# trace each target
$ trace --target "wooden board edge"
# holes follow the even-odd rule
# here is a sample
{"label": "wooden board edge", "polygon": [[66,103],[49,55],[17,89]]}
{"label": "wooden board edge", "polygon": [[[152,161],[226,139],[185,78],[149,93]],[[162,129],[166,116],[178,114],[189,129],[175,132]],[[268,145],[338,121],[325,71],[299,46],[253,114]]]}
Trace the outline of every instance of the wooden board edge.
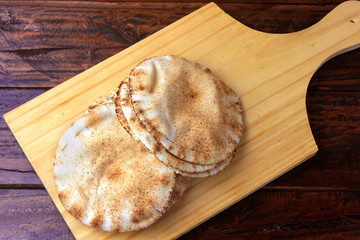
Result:
{"label": "wooden board edge", "polygon": [[[65,218],[63,214],[62,215],[59,207],[56,203],[54,198],[53,197],[50,193],[47,186],[44,184],[42,180],[40,175],[38,174],[36,169],[33,165],[33,164],[30,160],[25,151],[23,151],[28,161],[36,174],[39,178],[51,200],[55,206],[62,218],[66,224],[70,231],[73,235],[75,239],[76,239],[72,231],[71,232],[70,224]],[[14,133],[11,127],[8,123],[7,118],[7,116],[6,116],[9,112],[3,115],[3,116],[6,123],[10,130],[13,134],[17,142],[22,150],[23,150],[23,146],[22,148],[21,143],[17,138],[17,137]],[[57,197],[59,196],[54,196]]]}
{"label": "wooden board edge", "polygon": [[248,193],[242,197],[236,200],[225,207],[219,210],[207,218],[191,227],[186,231],[178,235],[174,236],[173,235],[174,239],[176,239],[184,235],[200,225],[205,222],[227,209],[244,199],[260,189],[286,173],[303,163],[314,156],[318,151],[318,147],[314,141],[313,147],[314,147],[313,151],[305,158],[292,166],[285,171],[279,174],[274,177],[257,188],[256,188]]}
{"label": "wooden board edge", "polygon": [[12,110],[8,112],[3,115],[4,120],[11,132],[15,138],[21,149],[25,155],[27,159],[31,165],[31,166],[34,170],[37,175],[39,176],[36,172],[36,171],[29,158],[26,153],[23,149],[23,147],[21,143],[21,141],[19,141],[17,137],[12,128],[11,124],[9,123],[8,116],[11,112]]}
{"label": "wooden board edge", "polygon": [[[160,34],[164,31],[167,31],[167,29],[175,24],[180,24],[180,22],[186,21],[186,19],[196,14],[200,11],[202,11],[207,8],[217,8],[217,10],[222,12],[229,16],[229,15],[224,12],[220,7],[213,2],[211,2],[192,12],[183,17],[176,21],[157,31],[153,33],[147,37],[130,46],[123,50],[89,68],[76,75],[72,77],[60,84],[39,95],[17,107],[4,114],[8,119],[7,123],[9,127],[11,124],[10,118],[19,116],[16,112],[26,107],[30,104],[48,95],[51,95],[63,89],[67,84],[71,83],[76,80],[76,78],[86,75],[90,71],[96,71],[97,69],[101,69],[103,65],[115,58],[121,54],[125,54],[130,51],[134,45],[139,45],[144,44],[145,40],[152,37],[156,34]],[[14,131],[10,128],[14,135],[15,135]]]}

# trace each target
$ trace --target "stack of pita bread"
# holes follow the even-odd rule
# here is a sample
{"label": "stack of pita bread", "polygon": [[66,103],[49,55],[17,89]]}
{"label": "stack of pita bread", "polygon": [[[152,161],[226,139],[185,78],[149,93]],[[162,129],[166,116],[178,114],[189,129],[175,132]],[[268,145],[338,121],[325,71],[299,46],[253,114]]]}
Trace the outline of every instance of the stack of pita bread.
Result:
{"label": "stack of pita bread", "polygon": [[122,232],[138,230],[149,226],[162,216],[184,193],[192,177],[206,177],[216,174],[229,165],[233,158],[242,134],[242,112],[239,100],[236,94],[206,68],[196,63],[177,56],[163,56],[146,59],[137,65],[121,83],[115,94],[100,97],[95,103],[91,105],[83,117],[73,123],[60,139],[57,147],[54,165],[54,178],[59,198],[67,211],[85,224],[102,230]]}

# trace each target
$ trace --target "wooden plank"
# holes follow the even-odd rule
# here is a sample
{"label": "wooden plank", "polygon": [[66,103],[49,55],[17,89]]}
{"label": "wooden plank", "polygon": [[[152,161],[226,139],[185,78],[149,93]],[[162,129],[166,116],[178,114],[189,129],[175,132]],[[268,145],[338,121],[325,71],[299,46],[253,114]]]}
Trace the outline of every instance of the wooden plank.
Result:
{"label": "wooden plank", "polygon": [[54,8],[36,7],[32,8],[24,7],[0,7],[0,13],[1,21],[0,50],[12,51],[17,50],[38,49],[86,48],[118,48],[122,49],[137,42],[145,37],[191,12],[191,10],[172,9],[171,11],[153,10],[154,11],[125,9],[107,9],[89,8],[85,9],[71,8]]}
{"label": "wooden plank", "polygon": [[313,91],[336,91],[340,92],[345,91],[351,91],[360,92],[360,62],[358,61],[360,58],[360,50],[357,49],[342,55],[340,55],[330,60],[318,69],[311,80],[308,89],[309,94]]}
{"label": "wooden plank", "polygon": [[27,90],[19,89],[0,89],[0,129],[8,129],[8,127],[5,122],[4,119],[3,115],[7,112],[11,110],[40,95],[45,92],[46,92],[47,89],[31,89]]}
{"label": "wooden plank", "polygon": [[0,183],[1,181],[0,188],[7,189],[15,188],[13,189],[22,188],[39,189],[39,188],[43,189],[44,188],[42,183],[33,170],[25,171],[17,171],[4,169],[0,169]]}
{"label": "wooden plank", "polygon": [[9,129],[0,129],[0,188],[44,188],[39,178],[25,156],[19,145]]}
{"label": "wooden plank", "polygon": [[[125,76],[133,64],[149,55],[160,55],[169,52],[191,58],[209,67],[241,96],[244,108],[247,131],[232,167],[221,173],[205,180],[194,181],[191,187],[176,207],[151,227],[142,231],[115,235],[119,238],[136,237],[174,237],[187,230],[255,190],[275,177],[305,160],[317,150],[312,137],[305,112],[305,97],[307,84],[316,67],[331,55],[357,46],[358,25],[349,24],[348,18],[357,18],[358,5],[349,3],[339,7],[314,28],[296,34],[272,35],[252,31],[225,15],[212,4],[189,16],[87,71],[49,91],[41,96],[6,115],[6,119],[47,189],[75,235],[80,238],[96,238],[114,236],[88,228],[76,221],[65,211],[57,198],[52,177],[52,163],[51,159],[57,141],[54,136],[59,136],[85,109],[99,94],[99,89],[103,93],[117,86],[121,78]],[[269,155],[277,157],[268,159]],[[235,81],[234,76],[240,76]]]}
{"label": "wooden plank", "polygon": [[16,141],[15,137],[13,135],[9,129],[1,129],[0,132],[0,169],[12,171],[17,171],[21,172],[26,171],[33,171],[33,169],[27,159],[25,155]]}
{"label": "wooden plank", "polygon": [[[53,87],[89,68],[158,30],[164,27],[190,12],[191,10],[174,9],[165,11],[159,10],[150,11],[142,9],[80,9],[46,8],[2,7],[0,11],[3,26],[0,44],[0,87]],[[230,10],[230,14],[236,19],[253,28],[267,32],[292,32],[306,28],[322,18],[334,6],[309,6],[305,7],[282,5],[275,6],[269,5],[242,6]],[[321,78],[322,80],[310,84],[310,88],[334,90],[350,89],[359,88],[358,79],[360,68],[359,57],[360,51],[358,50],[345,56],[340,56],[324,66],[315,74],[314,79]],[[336,82],[328,82],[337,78]],[[43,27],[44,21],[47,27]]]}
{"label": "wooden plank", "polygon": [[325,240],[330,239],[358,239],[360,232],[360,217],[359,213],[360,205],[360,192],[282,192],[264,191],[260,190],[233,206],[204,223],[179,239],[247,239],[251,240],[276,239],[321,239]]}
{"label": "wooden plank", "polygon": [[[356,239],[360,233],[360,217],[359,213],[360,205],[360,192],[277,192],[260,190],[206,222],[179,239],[262,239],[326,239]],[[0,233],[3,239],[72,239],[74,238],[45,190],[10,190],[0,189]]]}
{"label": "wooden plank", "polygon": [[0,188],[9,188],[13,187],[18,188],[43,188],[42,184],[35,172],[26,158],[18,143],[3,119],[3,114],[16,107],[45,92],[45,89],[33,89],[29,90],[15,89],[0,89]]}
{"label": "wooden plank", "polygon": [[122,50],[122,49],[113,48],[109,49],[96,49],[88,48],[84,49],[72,48],[70,49],[56,49],[24,50],[9,52],[0,52],[0,79],[1,77],[0,87],[25,87],[48,88],[53,87],[82,72]]}
{"label": "wooden plank", "polygon": [[[25,7],[0,7],[1,27],[1,42],[0,49],[9,51],[31,49],[54,48],[58,49],[71,47],[94,48],[124,48],[135,43],[162,28],[195,10],[200,6],[187,9],[170,8],[166,11],[154,9],[133,9],[121,8],[117,9],[107,8],[76,8],[75,4],[72,9],[64,8],[38,7],[31,8]],[[333,9],[336,5],[316,6],[300,6],[264,4],[260,5],[225,5],[227,13],[244,24],[261,31],[279,33],[298,31],[308,27],[320,20],[328,12]]]}
{"label": "wooden plank", "polygon": [[[112,48],[114,49],[84,49],[72,48],[68,49],[28,50],[27,54],[23,51],[7,52],[0,52],[0,87],[27,87],[46,88],[53,87],[65,81],[79,73],[86,70],[109,57],[121,51],[123,49]],[[360,73],[360,63],[358,60],[360,57],[360,50],[357,49],[334,58],[327,62],[317,70],[309,84],[308,91],[360,91],[360,83],[359,79]]]}
{"label": "wooden plank", "polygon": [[0,234],[2,239],[74,239],[73,236],[45,190],[14,190],[0,189]]}

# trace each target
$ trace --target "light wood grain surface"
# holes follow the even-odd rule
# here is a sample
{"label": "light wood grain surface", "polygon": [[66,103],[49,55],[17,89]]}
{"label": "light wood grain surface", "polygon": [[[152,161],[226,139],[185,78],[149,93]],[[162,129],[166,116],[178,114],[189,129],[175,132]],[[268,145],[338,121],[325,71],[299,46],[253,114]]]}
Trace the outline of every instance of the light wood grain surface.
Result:
{"label": "light wood grain surface", "polygon": [[[225,208],[238,201],[270,181],[312,156],[317,150],[308,122],[305,104],[306,90],[311,77],[320,65],[331,57],[359,46],[360,28],[360,3],[348,2],[340,5],[319,23],[308,29],[290,34],[267,34],[252,30],[230,17],[214,4],[207,5],[105,61],[52,89],[5,115],[5,119],[38,175],[75,236],[80,239],[98,239],[114,236],[122,239],[150,237],[165,238],[173,238],[187,231]],[[234,161],[229,168],[214,177],[193,181],[192,185],[181,201],[161,219],[149,228],[138,232],[117,234],[104,232],[86,227],[67,213],[58,200],[52,177],[52,167],[55,149],[58,139],[74,120],[81,116],[89,104],[99,96],[115,89],[121,80],[136,63],[146,57],[166,54],[177,54],[198,62],[208,67],[240,96],[244,110],[245,132]]]}

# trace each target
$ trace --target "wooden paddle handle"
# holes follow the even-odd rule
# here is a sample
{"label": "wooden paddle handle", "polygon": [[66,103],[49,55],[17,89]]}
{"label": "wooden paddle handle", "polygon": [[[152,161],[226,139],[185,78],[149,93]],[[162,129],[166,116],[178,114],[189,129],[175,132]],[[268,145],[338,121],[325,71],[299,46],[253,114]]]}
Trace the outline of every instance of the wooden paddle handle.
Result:
{"label": "wooden paddle handle", "polygon": [[360,47],[360,1],[348,1],[339,5],[328,14],[320,21],[311,27],[296,33],[307,40],[304,41],[305,46],[319,55],[321,63],[320,61],[319,66],[331,58],[340,54],[354,49]]}

